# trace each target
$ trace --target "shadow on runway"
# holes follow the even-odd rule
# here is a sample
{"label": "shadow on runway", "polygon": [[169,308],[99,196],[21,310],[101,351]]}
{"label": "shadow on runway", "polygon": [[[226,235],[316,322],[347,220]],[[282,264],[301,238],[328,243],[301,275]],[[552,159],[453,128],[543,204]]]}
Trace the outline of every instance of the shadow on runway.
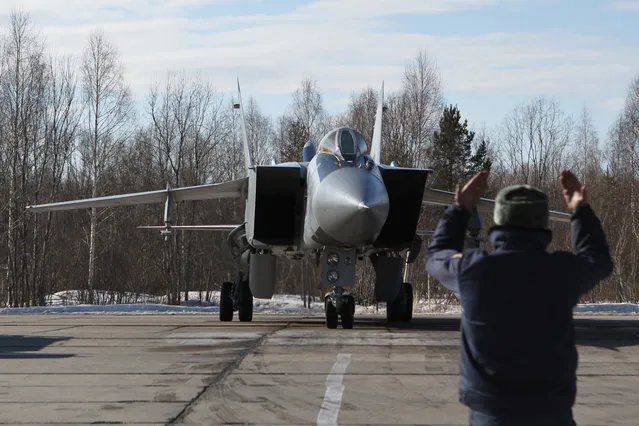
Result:
{"label": "shadow on runway", "polygon": [[57,342],[70,340],[70,337],[35,336],[19,335],[0,335],[0,359],[13,359],[15,358],[24,359],[31,358],[44,359],[67,358],[75,355],[72,354],[38,353],[38,352],[50,345]]}
{"label": "shadow on runway", "polygon": [[604,348],[617,351],[620,347],[639,346],[639,319],[589,318],[578,318],[574,320],[576,339],[576,343],[579,345]]}
{"label": "shadow on runway", "polygon": [[[361,315],[355,317],[355,324],[354,329],[389,329],[393,330],[442,331],[458,331],[460,327],[460,321],[459,317],[413,317],[412,321],[408,323],[396,322],[389,323],[384,316]],[[320,327],[325,327],[325,322],[324,317],[317,317],[300,319],[299,321],[293,321],[293,323],[304,325],[312,325]]]}
{"label": "shadow on runway", "polygon": [[[616,350],[621,347],[635,346],[639,345],[639,319],[617,318],[598,318],[594,317],[582,318],[574,318],[575,338],[578,345],[598,347]],[[355,318],[354,330],[380,329],[395,330],[438,331],[460,331],[460,317],[438,317],[420,316],[414,317],[410,323],[389,323],[383,316],[369,316],[363,315]],[[293,322],[306,325],[315,325],[319,327],[325,327],[325,320],[321,317],[301,319]]]}

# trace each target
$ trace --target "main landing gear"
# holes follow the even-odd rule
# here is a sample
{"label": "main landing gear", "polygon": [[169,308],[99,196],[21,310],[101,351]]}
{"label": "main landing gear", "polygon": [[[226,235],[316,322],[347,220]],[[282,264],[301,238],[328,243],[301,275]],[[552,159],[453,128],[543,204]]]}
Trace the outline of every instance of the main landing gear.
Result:
{"label": "main landing gear", "polygon": [[391,302],[387,302],[387,318],[388,322],[409,322],[412,320],[413,302],[413,293],[412,284],[405,282],[401,284],[401,288],[395,300]]}
{"label": "main landing gear", "polygon": [[334,329],[338,327],[338,319],[341,318],[341,324],[344,329],[352,329],[354,325],[355,302],[353,296],[341,287],[336,285],[332,290],[325,295],[325,311],[327,328]]}
{"label": "main landing gear", "polygon": [[252,321],[253,313],[253,296],[249,286],[248,280],[237,279],[236,282],[224,282],[221,289],[219,317],[220,321],[232,321],[234,311],[238,311],[238,317],[241,322],[248,322]]}

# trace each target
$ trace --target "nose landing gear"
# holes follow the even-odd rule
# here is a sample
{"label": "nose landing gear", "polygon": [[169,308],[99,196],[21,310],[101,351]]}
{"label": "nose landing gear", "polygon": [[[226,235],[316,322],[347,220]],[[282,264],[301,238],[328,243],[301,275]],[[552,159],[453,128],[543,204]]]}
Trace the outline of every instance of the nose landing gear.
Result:
{"label": "nose landing gear", "polygon": [[325,304],[326,324],[328,329],[335,329],[338,325],[338,317],[341,318],[341,324],[344,329],[352,329],[354,325],[354,320],[355,304],[353,296],[343,288],[339,286],[337,286],[325,295]]}
{"label": "nose landing gear", "polygon": [[233,282],[224,282],[221,289],[219,319],[224,322],[232,321],[234,311],[238,311],[238,319],[242,322],[248,322],[252,321],[253,315],[253,296],[250,289],[248,280],[244,280],[238,277],[237,281]]}

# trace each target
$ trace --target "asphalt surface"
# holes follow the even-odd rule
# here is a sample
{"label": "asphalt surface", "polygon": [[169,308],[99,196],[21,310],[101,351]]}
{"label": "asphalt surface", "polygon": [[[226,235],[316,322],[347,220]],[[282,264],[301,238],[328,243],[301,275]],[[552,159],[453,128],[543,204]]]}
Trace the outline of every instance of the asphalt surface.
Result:
{"label": "asphalt surface", "polygon": [[[220,323],[215,315],[156,315],[27,314],[0,316],[0,424],[132,424],[141,425],[172,424],[339,425],[380,424],[467,425],[467,410],[457,402],[459,319],[454,317],[415,317],[409,326],[389,326],[383,317],[357,317],[354,330],[326,330],[322,317],[256,315],[252,323]],[[639,319],[624,316],[611,318],[603,317],[577,319],[580,360],[576,417],[579,425],[639,425]]]}

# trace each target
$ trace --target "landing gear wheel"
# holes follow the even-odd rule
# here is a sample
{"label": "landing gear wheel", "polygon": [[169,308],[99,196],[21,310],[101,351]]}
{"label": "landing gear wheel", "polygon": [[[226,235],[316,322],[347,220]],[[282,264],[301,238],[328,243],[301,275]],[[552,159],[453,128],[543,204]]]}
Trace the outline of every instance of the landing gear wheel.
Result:
{"label": "landing gear wheel", "polygon": [[338,313],[335,307],[330,300],[326,299],[325,301],[325,305],[326,325],[328,329],[333,329],[337,328],[338,324]]}
{"label": "landing gear wheel", "polygon": [[342,305],[341,319],[342,327],[345,329],[352,329],[354,325],[354,309],[355,305],[352,297],[348,297]]}
{"label": "landing gear wheel", "polygon": [[239,285],[239,289],[238,314],[239,320],[243,322],[248,322],[252,321],[253,313],[253,298],[252,293],[250,289],[248,281],[240,281],[238,285]]}
{"label": "landing gear wheel", "polygon": [[394,322],[398,321],[398,314],[399,308],[397,298],[396,300],[387,302],[386,316],[388,322]]}
{"label": "landing gear wheel", "polygon": [[406,322],[410,322],[412,320],[413,310],[413,289],[411,283],[403,283],[404,296],[405,302],[405,307],[404,316],[403,320]]}
{"label": "landing gear wheel", "polygon": [[233,284],[232,282],[223,282],[221,289],[220,298],[219,317],[220,321],[226,321],[224,322],[232,321],[233,317],[233,302],[232,298]]}
{"label": "landing gear wheel", "polygon": [[405,320],[406,314],[406,298],[405,287],[402,283],[395,299],[395,300],[387,302],[387,322],[401,322]]}

